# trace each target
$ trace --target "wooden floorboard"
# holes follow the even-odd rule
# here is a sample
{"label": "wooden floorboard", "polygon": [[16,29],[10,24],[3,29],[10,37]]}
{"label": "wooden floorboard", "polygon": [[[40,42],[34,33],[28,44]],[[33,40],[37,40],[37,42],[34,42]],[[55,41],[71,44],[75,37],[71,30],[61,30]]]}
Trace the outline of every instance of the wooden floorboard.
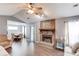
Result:
{"label": "wooden floorboard", "polygon": [[64,52],[56,49],[52,49],[54,48],[50,49],[46,48],[47,47],[39,46],[39,45],[32,42],[27,42],[26,39],[22,39],[24,40],[21,42],[13,42],[12,47],[13,48],[10,48],[6,49],[8,53],[12,56],[63,56],[64,54]]}

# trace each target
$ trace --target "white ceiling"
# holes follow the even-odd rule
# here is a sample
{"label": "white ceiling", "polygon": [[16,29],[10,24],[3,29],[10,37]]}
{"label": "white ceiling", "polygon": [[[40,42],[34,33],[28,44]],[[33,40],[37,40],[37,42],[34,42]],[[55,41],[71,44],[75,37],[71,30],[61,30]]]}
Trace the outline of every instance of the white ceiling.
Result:
{"label": "white ceiling", "polygon": [[[44,11],[48,17],[45,19],[49,18],[47,19],[52,18],[56,18],[67,17],[72,16],[79,15],[79,6],[77,7],[73,7],[74,3],[42,3],[44,4],[41,3],[39,4],[37,4],[43,7]],[[4,2],[4,4],[0,4],[0,15],[12,15],[20,19],[21,20],[25,21],[26,22],[32,22],[37,21],[41,19],[41,20],[44,19],[46,18],[40,18],[36,17],[33,15],[28,14],[24,11],[22,7],[19,7],[22,5],[23,7],[23,4],[19,3],[10,4],[12,3],[5,4]],[[27,19],[28,16],[30,19]]]}
{"label": "white ceiling", "polygon": [[0,15],[12,15],[16,13],[22,9],[20,8],[17,7],[21,4],[17,3],[19,4],[15,3],[11,4],[13,3],[0,3]]}
{"label": "white ceiling", "polygon": [[56,18],[67,17],[72,16],[79,15],[79,6],[77,7],[73,7],[74,3],[52,3],[48,4],[40,4],[43,5],[45,9],[51,17]]}

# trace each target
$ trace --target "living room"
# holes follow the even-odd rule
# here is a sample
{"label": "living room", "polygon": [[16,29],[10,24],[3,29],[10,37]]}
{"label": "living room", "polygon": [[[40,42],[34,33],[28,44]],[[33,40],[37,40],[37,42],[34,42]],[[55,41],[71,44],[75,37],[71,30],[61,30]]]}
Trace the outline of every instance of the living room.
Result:
{"label": "living room", "polygon": [[[71,22],[72,20],[72,22],[77,21],[79,17],[78,10],[79,10],[78,8],[78,4],[70,3],[60,3],[62,4],[58,3],[4,3],[0,4],[1,9],[0,10],[0,46],[1,44],[0,48],[1,52],[0,53],[1,56],[63,56],[65,52],[65,55],[79,55],[79,54],[75,52],[75,54],[71,53],[72,49],[76,50],[76,51],[78,50],[73,48],[75,48],[75,47],[71,48],[71,46],[77,45],[74,43],[76,43],[79,41],[78,39],[74,42],[74,38],[72,41],[72,36],[71,34],[75,31],[73,30],[77,31],[77,37],[78,35],[78,30],[76,30],[75,29],[78,29],[78,24],[74,26],[75,27],[72,31],[72,33],[69,28],[73,28],[74,27],[69,25],[70,23],[72,26]],[[74,33],[73,36],[75,39]],[[69,38],[69,35],[71,36]],[[78,46],[76,47],[77,48],[78,48]],[[71,33],[69,34],[67,33]],[[77,25],[77,28],[76,27]]]}
{"label": "living room", "polygon": [[[0,22],[0,38],[1,42],[0,40],[1,43],[0,44],[2,48],[1,51],[2,49],[1,55],[5,55],[16,56],[21,55],[26,56],[30,55],[30,56],[32,55],[39,56],[42,55],[40,56],[48,55],[48,56],[52,55],[50,56],[54,55],[52,56],[57,55],[64,55],[64,39],[63,35],[62,37],[63,33],[57,35],[61,35],[59,36],[56,35],[56,34],[57,30],[58,31],[58,29],[60,22],[62,23],[61,21],[57,23],[57,20],[49,17],[47,14],[45,14],[42,16],[41,17],[42,13],[40,12],[44,12],[42,10],[42,8],[43,7],[44,10],[45,7],[42,6],[42,7],[41,6],[41,4],[37,4],[29,3],[24,4],[20,3],[22,4],[17,3],[13,4],[15,3],[11,4],[12,3],[8,4],[9,3],[5,4],[0,4],[0,7],[2,7],[1,11]],[[38,11],[39,9],[39,12],[35,12],[35,14],[33,14],[27,13],[27,12],[26,8],[30,9],[29,8],[28,6],[32,6],[33,8],[33,5],[35,9],[36,7]],[[57,43],[57,41],[55,37],[57,36],[57,39],[60,39],[60,40],[57,40],[59,41],[62,42],[57,44],[56,41]],[[19,40],[20,39],[16,39],[14,38],[18,36],[20,36],[21,39]],[[50,4],[46,4],[44,5],[49,5],[50,7]],[[62,44],[59,46],[57,45]],[[61,30],[59,30],[59,31],[63,31]],[[40,16],[38,16],[39,14]],[[28,45],[29,43],[29,47]],[[37,5],[39,6],[36,6]],[[23,46],[20,46],[21,45]],[[4,51],[6,52],[3,52]],[[28,52],[29,51],[31,52]]]}

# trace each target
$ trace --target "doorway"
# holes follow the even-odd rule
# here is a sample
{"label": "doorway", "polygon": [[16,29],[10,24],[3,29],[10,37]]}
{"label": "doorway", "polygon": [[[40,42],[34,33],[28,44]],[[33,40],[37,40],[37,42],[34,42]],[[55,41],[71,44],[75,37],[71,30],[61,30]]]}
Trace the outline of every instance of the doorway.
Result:
{"label": "doorway", "polygon": [[23,36],[26,35],[27,29],[27,27],[25,23],[15,21],[7,20],[7,29],[8,35],[7,33],[8,38],[12,39],[10,38],[12,38],[12,34],[23,34]]}

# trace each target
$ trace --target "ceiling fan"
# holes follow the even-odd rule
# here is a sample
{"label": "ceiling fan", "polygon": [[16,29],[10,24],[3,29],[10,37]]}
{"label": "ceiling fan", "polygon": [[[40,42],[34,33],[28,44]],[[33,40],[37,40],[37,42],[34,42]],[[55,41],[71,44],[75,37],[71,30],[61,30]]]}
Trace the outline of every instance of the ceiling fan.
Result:
{"label": "ceiling fan", "polygon": [[41,16],[45,15],[44,14],[44,12],[42,7],[37,5],[34,3],[25,3],[27,4],[23,4],[25,5],[23,6],[26,11],[27,9],[27,13],[33,14]]}

